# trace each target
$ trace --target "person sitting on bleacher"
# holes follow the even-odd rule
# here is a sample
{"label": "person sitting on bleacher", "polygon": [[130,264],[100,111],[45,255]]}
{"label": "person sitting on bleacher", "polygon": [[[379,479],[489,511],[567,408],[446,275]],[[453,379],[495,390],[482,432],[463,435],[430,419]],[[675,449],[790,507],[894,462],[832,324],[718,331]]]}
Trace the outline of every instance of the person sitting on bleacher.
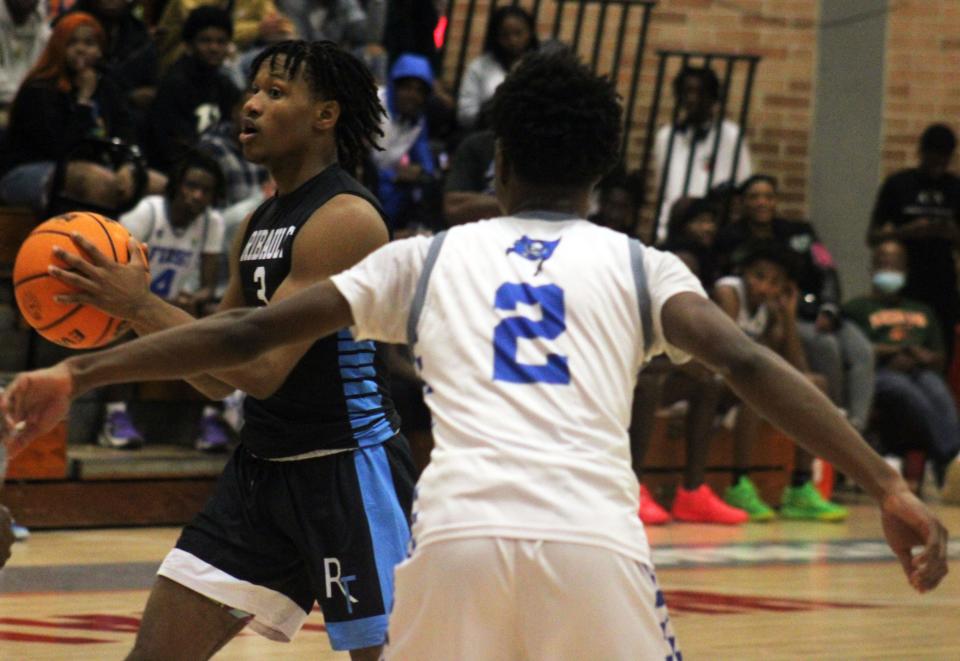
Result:
{"label": "person sitting on bleacher", "polygon": [[[172,174],[165,196],[147,196],[132,210],[119,219],[135,239],[149,245],[150,289],[152,293],[186,310],[195,316],[201,316],[212,302],[223,244],[224,225],[222,217],[212,207],[217,198],[222,197],[224,186],[223,175],[216,162],[205,153],[188,152]],[[115,387],[108,388],[105,421],[97,442],[104,446],[122,449],[132,449],[142,445],[144,440],[129,415],[124,401],[133,393]],[[196,443],[197,450],[220,451],[227,449],[228,438],[216,406],[210,405],[204,408]]]}
{"label": "person sitting on bleacher", "polygon": [[[798,334],[796,313],[798,293],[795,277],[795,257],[779,244],[769,241],[757,241],[744,246],[736,261],[739,275],[722,277],[716,282],[713,295],[715,301],[738,325],[747,335],[773,350],[823,390],[827,389],[823,378],[810,372]],[[735,430],[734,483],[725,493],[726,502],[749,513],[753,521],[764,521],[774,518],[774,512],[762,499],[748,475],[752,449],[759,435],[761,419],[750,407],[742,406],[738,412]],[[785,518],[830,521],[846,519],[847,510],[823,498],[812,483],[812,456],[797,445],[791,482],[784,490],[780,514]]]}
{"label": "person sitting on bleacher", "polygon": [[663,248],[677,255],[700,280],[705,289],[709,291],[718,277],[718,263],[716,247],[716,240],[718,229],[717,208],[712,200],[705,198],[681,198],[674,206],[679,208],[671,212],[667,239]]}
{"label": "person sitting on bleacher", "polygon": [[221,68],[229,50],[233,33],[233,24],[227,11],[213,6],[201,6],[190,13],[182,31],[186,52],[162,77],[150,114],[152,133],[150,144],[150,157],[152,165],[164,171],[170,169],[181,157],[183,153],[195,145],[200,134],[229,116],[241,92]]}
{"label": "person sitting on bleacher", "polygon": [[[127,105],[117,86],[110,77],[99,72],[98,67],[106,44],[104,32],[96,19],[87,13],[75,12],[64,17],[57,23],[47,46],[39,60],[28,74],[15,99],[10,114],[10,122],[0,154],[0,199],[8,205],[27,206],[41,212],[46,206],[58,161],[67,158],[87,137],[117,138],[129,144],[135,144],[135,133]],[[88,161],[72,161],[67,164],[62,189],[70,198],[108,208],[117,208],[130,201],[135,189],[133,167],[128,166],[116,171]]]}
{"label": "person sitting on bleacher", "polygon": [[46,15],[46,3],[35,0],[4,0],[0,5],[0,134],[6,128],[9,108],[25,76],[44,50],[50,35],[50,30]]}
{"label": "person sitting on bleacher", "polygon": [[392,229],[404,228],[422,219],[417,208],[423,201],[436,170],[434,159],[429,143],[429,134],[424,111],[433,86],[433,79],[429,61],[420,55],[406,54],[399,57],[391,69],[389,84],[380,90],[381,101],[386,109],[386,115],[381,123],[383,135],[381,142],[382,150],[372,152],[372,158],[377,168],[378,184],[376,192]]}
{"label": "person sitting on bleacher", "polygon": [[539,42],[533,17],[526,10],[515,5],[510,6],[504,5],[493,11],[488,24],[483,46],[483,53],[467,66],[460,86],[457,104],[457,119],[462,128],[473,128],[484,107],[492,98],[496,89],[504,80],[511,68],[527,53],[539,49]]}
{"label": "person sitting on bleacher", "polygon": [[84,11],[94,16],[101,24],[105,31],[107,43],[101,64],[117,83],[136,116],[142,121],[155,95],[158,81],[158,59],[155,44],[147,26],[134,13],[134,4],[125,0],[77,0],[75,10]]}
{"label": "person sitting on bleacher", "polygon": [[[877,363],[876,378],[877,412],[884,422],[877,427],[886,450],[896,452],[919,446],[926,451],[933,462],[937,478],[942,486],[945,469],[960,450],[960,424],[955,403],[942,374],[945,352],[939,322],[929,305],[902,295],[908,272],[906,248],[899,241],[887,240],[874,247],[872,261],[872,289],[869,295],[856,298],[844,304],[844,313],[866,333],[872,342]],[[917,475],[905,475],[908,482],[918,493],[923,470]],[[882,433],[892,429],[896,433]]]}

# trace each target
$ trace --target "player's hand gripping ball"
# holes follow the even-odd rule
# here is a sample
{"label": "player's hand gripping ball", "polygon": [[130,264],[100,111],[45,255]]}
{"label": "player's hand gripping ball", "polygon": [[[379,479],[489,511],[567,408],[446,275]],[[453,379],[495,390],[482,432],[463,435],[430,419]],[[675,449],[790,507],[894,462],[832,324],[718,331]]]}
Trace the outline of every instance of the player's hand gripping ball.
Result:
{"label": "player's hand gripping ball", "polygon": [[[130,234],[121,224],[102,215],[90,212],[70,212],[47,220],[36,227],[22,244],[16,258],[13,275],[15,297],[21,313],[28,324],[47,340],[69,348],[86,349],[102,346],[111,342],[126,330],[126,324],[90,305],[57,302],[54,297],[76,291],[48,274],[48,267],[52,265],[65,269],[70,268],[53,254],[54,246],[86,259],[86,255],[76,247],[70,236],[76,232],[92,243],[106,256],[124,264],[129,262],[128,243]],[[147,266],[146,256],[141,252],[140,257]]]}

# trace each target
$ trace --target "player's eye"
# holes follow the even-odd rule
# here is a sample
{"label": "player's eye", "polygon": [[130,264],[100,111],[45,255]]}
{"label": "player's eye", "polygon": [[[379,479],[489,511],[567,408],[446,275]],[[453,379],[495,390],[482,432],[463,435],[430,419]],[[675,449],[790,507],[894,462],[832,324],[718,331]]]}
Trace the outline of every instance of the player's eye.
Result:
{"label": "player's eye", "polygon": [[268,95],[270,98],[275,99],[282,97],[283,93],[279,88],[274,87],[269,90]]}

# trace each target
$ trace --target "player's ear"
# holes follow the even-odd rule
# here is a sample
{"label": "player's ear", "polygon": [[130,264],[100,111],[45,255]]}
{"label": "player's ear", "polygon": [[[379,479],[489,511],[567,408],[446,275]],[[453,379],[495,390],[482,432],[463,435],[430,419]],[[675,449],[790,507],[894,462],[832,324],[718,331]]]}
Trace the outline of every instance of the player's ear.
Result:
{"label": "player's ear", "polygon": [[339,118],[340,112],[340,106],[338,102],[333,100],[317,102],[315,106],[314,119],[314,127],[319,130],[332,130],[335,126]]}

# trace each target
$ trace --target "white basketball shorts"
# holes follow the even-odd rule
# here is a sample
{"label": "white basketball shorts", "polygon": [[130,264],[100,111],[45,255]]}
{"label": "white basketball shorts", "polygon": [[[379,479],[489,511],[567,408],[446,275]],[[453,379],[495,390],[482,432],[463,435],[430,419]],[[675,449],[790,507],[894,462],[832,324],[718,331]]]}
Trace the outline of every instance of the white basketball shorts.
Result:
{"label": "white basketball shorts", "polygon": [[606,548],[572,543],[484,537],[438,541],[419,548],[395,569],[395,600],[389,623],[389,641],[384,657],[390,661],[503,661],[522,660],[580,661],[584,659],[680,661],[681,657],[664,602],[651,567]]}

